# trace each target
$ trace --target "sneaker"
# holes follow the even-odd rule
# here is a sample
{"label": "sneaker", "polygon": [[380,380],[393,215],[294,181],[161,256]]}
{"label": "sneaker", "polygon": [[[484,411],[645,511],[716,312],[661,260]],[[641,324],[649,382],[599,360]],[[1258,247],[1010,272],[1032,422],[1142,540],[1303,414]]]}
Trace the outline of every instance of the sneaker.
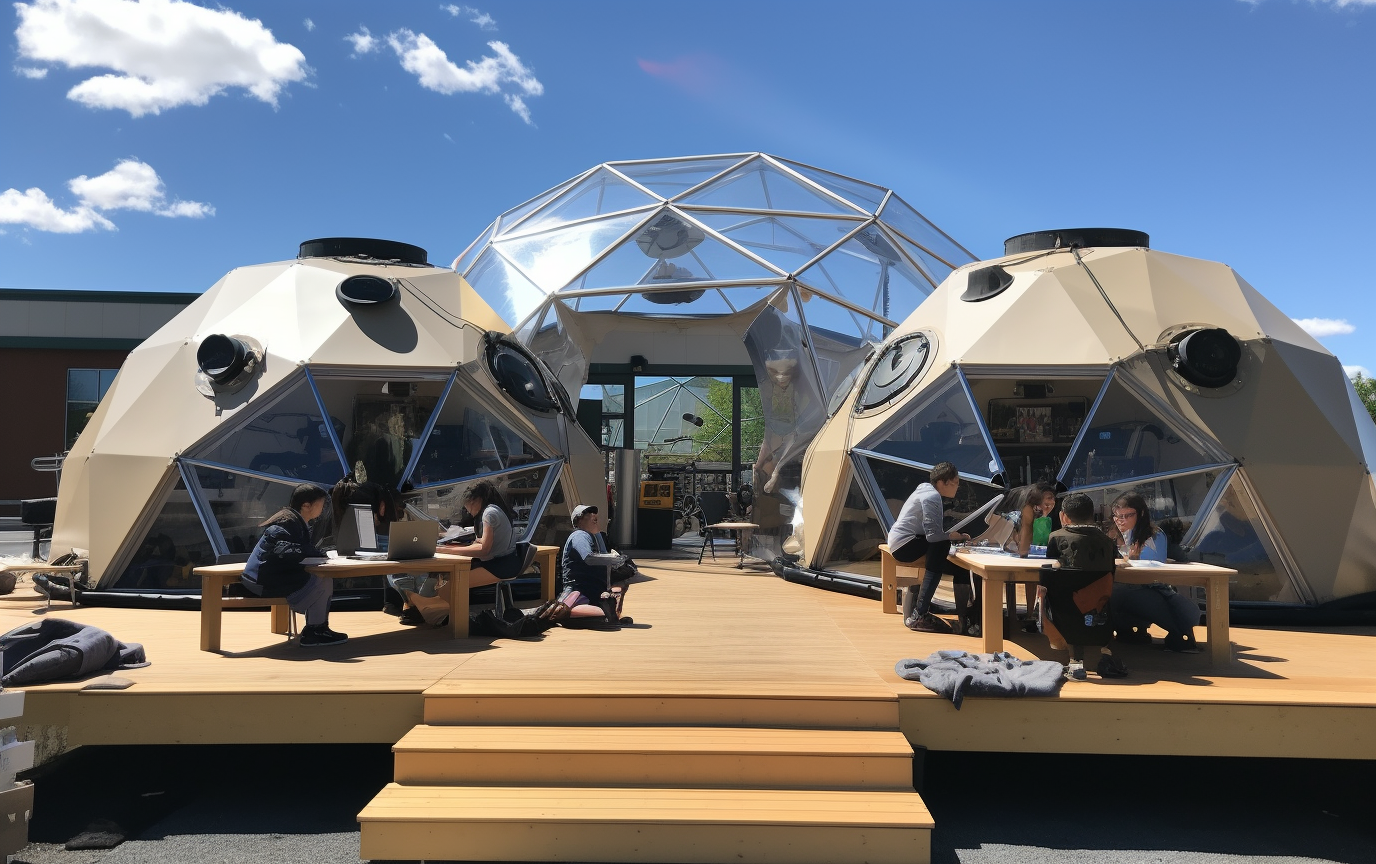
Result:
{"label": "sneaker", "polygon": [[971,623],[966,630],[966,635],[971,637],[978,638],[982,635],[982,631],[981,626],[977,623]]}
{"label": "sneaker", "polygon": [[1141,644],[1148,645],[1152,644],[1152,637],[1146,628],[1133,627],[1116,630],[1115,639],[1122,644]]}
{"label": "sneaker", "polygon": [[400,617],[403,613],[403,608],[399,605],[395,603],[384,603],[382,610],[383,613],[394,617]]}
{"label": "sneaker", "polygon": [[948,634],[952,632],[951,626],[944,621],[931,613],[927,613],[904,622],[906,626],[912,631],[921,632]]}
{"label": "sneaker", "polygon": [[1068,666],[1065,673],[1065,677],[1069,680],[1076,681],[1087,681],[1087,673],[1082,662],[1078,661],[1072,661]]}
{"label": "sneaker", "polygon": [[1162,646],[1165,650],[1180,653],[1196,654],[1201,652],[1193,634],[1177,633],[1168,633]]}
{"label": "sneaker", "polygon": [[348,641],[347,635],[329,630],[323,626],[317,629],[307,629],[302,632],[299,639],[299,646],[310,648],[341,644]]}
{"label": "sneaker", "polygon": [[629,626],[634,624],[633,618],[629,616],[623,616],[619,618],[617,623],[621,626]]}
{"label": "sneaker", "polygon": [[1116,656],[1108,654],[1101,654],[1097,667],[1098,674],[1103,678],[1128,678],[1129,672],[1125,664]]}
{"label": "sneaker", "polygon": [[419,626],[425,623],[424,617],[416,607],[409,607],[402,612],[399,617],[400,624],[411,626]]}

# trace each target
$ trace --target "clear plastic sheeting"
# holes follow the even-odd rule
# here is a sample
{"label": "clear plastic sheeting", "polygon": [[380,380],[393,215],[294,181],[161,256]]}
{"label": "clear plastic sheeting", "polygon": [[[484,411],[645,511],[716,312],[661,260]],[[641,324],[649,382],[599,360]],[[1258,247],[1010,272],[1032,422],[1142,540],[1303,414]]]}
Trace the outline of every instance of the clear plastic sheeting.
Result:
{"label": "clear plastic sheeting", "polygon": [[931,466],[944,461],[953,463],[961,473],[990,480],[999,470],[998,458],[990,448],[979,411],[974,407],[958,377],[952,376],[932,396],[917,403],[918,407],[895,426],[881,432],[875,439],[864,443],[861,447],[899,460]]}
{"label": "clear plastic sheeting", "polygon": [[857,205],[849,205],[818,190],[761,158],[755,158],[680,200],[685,206],[714,207],[754,210],[771,210],[825,214],[854,213],[863,209]]}
{"label": "clear plastic sheeting", "polygon": [[511,227],[507,233],[526,233],[554,227],[590,217],[634,209],[655,203],[656,199],[640,190],[607,168],[601,168],[553,199],[536,214]]}
{"label": "clear plastic sheeting", "polygon": [[880,574],[879,557],[879,546],[887,541],[887,532],[864,494],[856,477],[852,475],[845,497],[841,499],[839,511],[831,519],[834,533],[820,561],[812,563],[815,568],[836,568],[877,578]]}
{"label": "clear plastic sheeting", "polygon": [[727,156],[653,161],[608,163],[611,169],[633,180],[657,194],[667,198],[675,198],[739,163],[744,156]]}
{"label": "clear plastic sheeting", "polygon": [[1237,570],[1238,574],[1230,584],[1230,600],[1239,601],[1304,602],[1283,564],[1283,560],[1266,528],[1257,506],[1246,488],[1240,470],[1235,472],[1207,515],[1197,521],[1188,539],[1194,557],[1203,562]]}
{"label": "clear plastic sheeting", "polygon": [[775,495],[786,489],[797,490],[800,471],[798,467],[807,445],[825,420],[827,403],[809,352],[804,344],[804,331],[801,323],[791,311],[785,295],[779,304],[766,306],[746,331],[745,342],[759,384],[765,428],[764,438],[755,462],[756,491]]}
{"label": "clear plastic sheeting", "polygon": [[879,214],[883,221],[897,230],[900,234],[952,267],[958,266],[971,260],[969,253],[926,218],[910,206],[897,195],[892,195]]}
{"label": "clear plastic sheeting", "polygon": [[1202,467],[1227,461],[1224,455],[1205,448],[1185,431],[1180,421],[1153,409],[1127,387],[1116,374],[1108,383],[1105,391],[1086,422],[1084,431],[1062,470],[1060,481],[1074,488]]}
{"label": "clear plastic sheeting", "polygon": [[544,292],[552,291],[566,284],[590,260],[595,258],[616,241],[645,220],[647,213],[642,212],[580,222],[556,231],[549,230],[498,241],[493,245],[506,260],[514,263]]}
{"label": "clear plastic sheeting", "polygon": [[505,320],[513,324],[524,319],[537,309],[547,294],[489,245],[478,257],[464,278],[493,308]]}
{"label": "clear plastic sheeting", "polygon": [[[875,315],[893,321],[902,320],[934,287],[907,260],[894,243],[875,224],[870,224],[825,257],[798,275],[798,281],[813,289],[838,297]],[[901,308],[906,314],[894,314],[894,306]],[[893,301],[894,297],[901,298],[896,305]]]}
{"label": "clear plastic sheeting", "polygon": [[152,524],[135,549],[131,559],[114,583],[115,588],[148,590],[199,588],[200,580],[192,575],[193,568],[214,564],[217,557],[193,504],[191,495],[179,478],[159,507]]}
{"label": "clear plastic sheeting", "polygon": [[573,337],[569,331],[573,326],[574,311],[561,300],[553,300],[538,330],[534,329],[518,338],[550,369],[568,394],[577,393],[588,373],[588,361],[579,346],[581,341]]}
{"label": "clear plastic sheeting", "polygon": [[[193,458],[292,479],[298,482],[310,481],[330,486],[346,473],[307,377],[303,373],[281,397],[264,404],[244,423],[209,446],[198,448],[185,455]],[[336,421],[336,434],[343,432],[343,425]]]}

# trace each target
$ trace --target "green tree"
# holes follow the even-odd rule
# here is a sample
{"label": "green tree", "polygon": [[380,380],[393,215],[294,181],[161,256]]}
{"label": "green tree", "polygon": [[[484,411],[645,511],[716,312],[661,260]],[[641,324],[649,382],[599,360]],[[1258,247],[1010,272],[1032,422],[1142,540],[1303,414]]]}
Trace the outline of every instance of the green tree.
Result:
{"label": "green tree", "polygon": [[1352,380],[1357,393],[1371,416],[1376,421],[1376,379],[1368,377],[1359,372]]}
{"label": "green tree", "polygon": [[[700,460],[730,463],[732,438],[729,424],[732,420],[732,382],[712,379],[708,381],[707,403],[715,410],[704,412],[704,425],[693,434],[695,449],[701,448]],[[750,464],[754,462],[763,439],[764,429],[760,392],[754,387],[741,390],[741,458],[743,463]]]}

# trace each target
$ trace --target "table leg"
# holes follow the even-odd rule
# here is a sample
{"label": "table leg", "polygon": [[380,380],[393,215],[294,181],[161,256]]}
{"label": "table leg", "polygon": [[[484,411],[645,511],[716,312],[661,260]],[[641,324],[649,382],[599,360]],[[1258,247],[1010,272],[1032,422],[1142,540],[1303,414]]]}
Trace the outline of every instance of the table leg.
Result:
{"label": "table leg", "polygon": [[204,575],[202,579],[200,649],[204,651],[219,651],[221,643],[221,637],[223,601],[223,584],[220,575]]}
{"label": "table leg", "polygon": [[982,628],[983,649],[985,653],[997,653],[1003,650],[1003,633],[1000,624],[1003,617],[1003,587],[1005,583],[1001,573],[992,570],[985,578],[982,600]]}
{"label": "table leg", "polygon": [[889,552],[884,552],[881,557],[881,605],[883,613],[897,614],[898,591],[896,578],[896,561]]}
{"label": "table leg", "polygon": [[469,634],[469,583],[470,561],[462,560],[455,565],[449,579],[450,601],[450,623],[453,638],[467,638]]}
{"label": "table leg", "polygon": [[271,622],[271,632],[275,634],[288,634],[290,630],[290,607],[285,603],[275,603],[270,606]]}
{"label": "table leg", "polygon": [[541,578],[541,601],[546,602],[555,598],[557,558],[558,553],[554,551],[542,551],[539,556],[539,566]]}
{"label": "table leg", "polygon": [[1005,585],[1005,596],[1006,610],[1003,617],[1004,637],[1007,638],[1017,631],[1017,623],[1016,609],[1017,603],[1016,593],[1018,583],[1008,581]]}
{"label": "table leg", "polygon": [[1212,665],[1225,666],[1231,663],[1232,656],[1229,632],[1229,599],[1228,582],[1226,578],[1211,578],[1207,590],[1206,608],[1207,620],[1207,633]]}

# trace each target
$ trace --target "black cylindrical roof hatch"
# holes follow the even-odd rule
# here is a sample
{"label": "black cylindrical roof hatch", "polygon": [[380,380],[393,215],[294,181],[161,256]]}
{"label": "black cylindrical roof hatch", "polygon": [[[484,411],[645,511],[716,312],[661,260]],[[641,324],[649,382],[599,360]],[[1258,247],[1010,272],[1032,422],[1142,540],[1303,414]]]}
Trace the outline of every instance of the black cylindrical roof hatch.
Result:
{"label": "black cylindrical roof hatch", "polygon": [[367,238],[335,237],[310,240],[300,243],[298,258],[328,257],[365,258],[415,265],[428,265],[427,250],[404,242]]}
{"label": "black cylindrical roof hatch", "polygon": [[1129,229],[1109,228],[1073,228],[1031,232],[1014,236],[1005,240],[1005,255],[1009,255],[1074,247],[1134,247],[1149,248],[1149,235],[1144,232]]}

